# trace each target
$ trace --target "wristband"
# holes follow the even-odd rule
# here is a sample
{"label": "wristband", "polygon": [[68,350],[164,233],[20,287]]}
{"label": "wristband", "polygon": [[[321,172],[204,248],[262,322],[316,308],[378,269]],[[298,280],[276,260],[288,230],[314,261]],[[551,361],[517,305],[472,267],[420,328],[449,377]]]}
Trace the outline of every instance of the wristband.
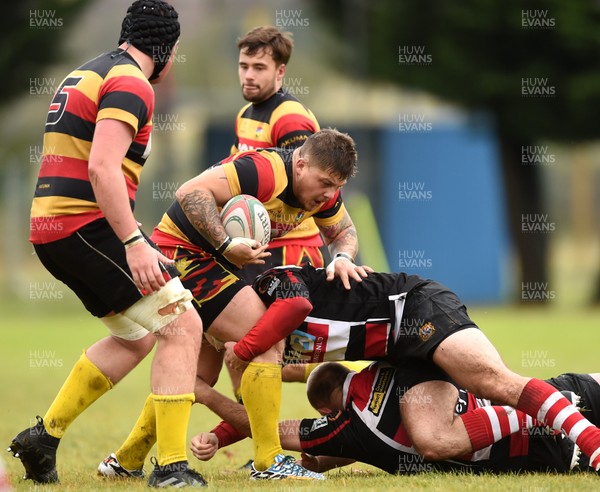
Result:
{"label": "wristband", "polygon": [[219,442],[218,447],[221,448],[232,444],[246,438],[246,435],[240,432],[236,429],[230,424],[222,420],[211,432],[211,433],[215,434]]}
{"label": "wristband", "polygon": [[145,239],[142,235],[138,235],[133,238],[125,243],[124,246],[126,250],[141,243],[146,243]]}
{"label": "wristband", "polygon": [[122,242],[124,245],[129,243],[132,242],[140,237],[142,237],[142,233],[139,229],[135,229],[135,230],[124,238],[123,237]]}
{"label": "wristband", "polygon": [[326,268],[326,271],[329,275],[329,273],[334,271],[335,269],[335,263],[338,261],[343,260],[350,261],[354,266],[354,262],[351,256],[346,253],[337,253],[332,260],[328,265]]}
{"label": "wristband", "polygon": [[232,241],[232,240],[228,235],[221,245],[217,248],[217,251],[219,254],[223,254]]}
{"label": "wristband", "polygon": [[335,254],[334,259],[340,258],[344,258],[347,259],[353,263],[354,263],[354,258],[347,253],[343,252],[340,252]]}
{"label": "wristband", "polygon": [[125,248],[128,249],[142,242],[145,242],[145,238],[139,229],[137,229],[123,239],[122,242]]}
{"label": "wristband", "polygon": [[123,241],[123,245],[126,246],[127,246],[133,243],[144,239],[141,233],[130,238],[125,241]]}

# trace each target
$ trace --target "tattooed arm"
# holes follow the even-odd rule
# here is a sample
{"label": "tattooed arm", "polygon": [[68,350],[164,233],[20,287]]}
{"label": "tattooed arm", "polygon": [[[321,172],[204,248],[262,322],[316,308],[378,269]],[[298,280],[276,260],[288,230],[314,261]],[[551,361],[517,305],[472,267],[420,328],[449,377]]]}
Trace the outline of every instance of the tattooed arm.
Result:
{"label": "tattooed arm", "polygon": [[354,259],[358,251],[358,242],[357,233],[354,225],[347,210],[339,222],[330,226],[320,228],[333,259],[337,253],[345,253]]}
{"label": "tattooed arm", "polygon": [[216,248],[221,245],[227,236],[219,215],[219,208],[223,205],[232,197],[225,174],[221,166],[215,166],[183,184],[176,192],[176,197],[186,216],[196,230]]}
{"label": "tattooed arm", "polygon": [[[189,221],[199,233],[217,249],[228,240],[228,236],[220,218],[219,207],[223,206],[232,196],[224,170],[221,166],[215,166],[183,184],[176,192],[176,197]],[[246,264],[264,264],[263,258],[271,254],[265,252],[266,247],[252,248],[244,242],[234,239],[223,254],[232,263],[240,267]]]}
{"label": "tattooed arm", "polygon": [[335,277],[339,277],[346,289],[351,289],[349,277],[359,282],[371,272],[373,271],[370,267],[364,266],[358,266],[354,264],[354,260],[358,251],[358,239],[356,230],[349,214],[346,210],[339,222],[332,225],[320,227],[322,233],[327,244],[333,260],[327,267],[327,280],[332,281]]}

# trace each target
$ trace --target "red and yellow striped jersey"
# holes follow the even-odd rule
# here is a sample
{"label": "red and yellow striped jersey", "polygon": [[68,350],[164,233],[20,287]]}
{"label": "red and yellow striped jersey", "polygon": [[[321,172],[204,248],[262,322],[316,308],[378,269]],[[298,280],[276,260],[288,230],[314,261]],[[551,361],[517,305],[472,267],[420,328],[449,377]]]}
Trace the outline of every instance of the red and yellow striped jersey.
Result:
{"label": "red and yellow striped jersey", "polygon": [[301,146],[306,138],[320,129],[318,122],[312,112],[298,101],[295,97],[288,93],[284,89],[280,89],[272,96],[266,100],[259,103],[249,103],[241,109],[236,118],[235,127],[236,140],[231,150],[231,155],[243,150],[252,150],[271,147],[294,148]]}
{"label": "red and yellow striped jersey", "polygon": [[152,115],[154,107],[154,92],[149,82],[131,56],[125,52],[117,51],[103,54],[88,62],[72,72],[62,81],[51,102],[45,126],[41,165],[31,210],[30,241],[36,244],[51,242],[69,236],[83,226],[103,216],[98,206],[88,175],[88,162],[96,123],[103,119],[113,119],[125,122],[134,129],[134,139],[122,163],[122,169],[128,190],[131,207],[135,206],[135,197],[142,168],[149,154],[151,145]]}
{"label": "red and yellow striped jersey", "polygon": [[[301,229],[306,220],[313,217],[318,225],[325,227],[338,223],[346,212],[339,190],[329,201],[314,210],[308,211],[303,210],[292,192],[292,150],[278,149],[261,149],[263,150],[241,152],[226,159],[221,163],[224,169],[232,195],[247,194],[254,196],[265,206],[271,221],[271,237],[283,237],[291,230]],[[189,221],[176,200],[163,216],[152,237],[157,244],[167,246],[183,245],[189,248],[199,248],[210,251],[214,250],[213,246],[199,233]]]}
{"label": "red and yellow striped jersey", "polygon": [[[286,148],[295,148],[301,146],[308,136],[320,130],[318,122],[312,112],[299,102],[297,98],[281,89],[272,96],[266,100],[259,103],[249,103],[241,109],[237,116],[235,126],[236,140],[231,150],[231,155],[241,151],[273,147]],[[314,220],[310,219],[304,223],[302,229],[291,231],[284,239],[278,238],[273,238],[273,246],[281,246],[288,243],[298,243],[295,239],[306,238],[312,246],[322,246],[322,240],[318,237],[319,231]],[[309,245],[303,240],[300,244]]]}

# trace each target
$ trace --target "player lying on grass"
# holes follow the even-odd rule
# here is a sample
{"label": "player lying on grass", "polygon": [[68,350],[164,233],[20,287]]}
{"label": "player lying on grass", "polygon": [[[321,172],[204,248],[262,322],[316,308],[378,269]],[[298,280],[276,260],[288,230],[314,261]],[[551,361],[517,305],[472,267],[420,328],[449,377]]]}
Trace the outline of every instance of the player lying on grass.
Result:
{"label": "player lying on grass", "polygon": [[[351,289],[347,289],[338,281],[326,282],[327,271],[307,266],[301,268],[290,266],[272,269],[257,278],[254,287],[268,309],[259,322],[237,343],[227,343],[226,361],[233,366],[241,366],[287,336],[286,358],[302,362],[320,362],[326,360],[384,360],[395,366],[408,357],[434,362],[462,387],[473,393],[503,405],[512,406],[564,433],[589,457],[594,468],[600,468],[600,430],[586,419],[577,409],[552,386],[541,380],[518,375],[506,367],[496,349],[468,316],[466,308],[452,291],[437,282],[404,273],[371,273],[360,282],[351,281]],[[440,410],[429,409],[432,426],[415,425],[409,420],[405,421],[412,441],[423,454],[441,459],[454,455],[454,450],[431,438],[432,431],[444,432],[442,427],[450,422],[453,396],[446,391],[447,412],[444,420],[439,419]],[[451,425],[464,425],[476,450],[493,443],[485,433],[491,420],[483,410]],[[501,429],[499,438],[508,434],[510,429]],[[423,419],[422,412],[416,412],[417,418]]]}
{"label": "player lying on grass", "polygon": [[[308,137],[301,147],[293,150],[267,149],[238,153],[187,182],[177,192],[178,199],[167,211],[151,237],[165,255],[174,260],[181,274],[181,283],[192,292],[194,305],[202,318],[206,338],[211,342],[238,340],[259,321],[266,309],[256,293],[238,274],[243,265],[261,263],[269,254],[264,251],[266,247],[252,248],[254,241],[241,238],[228,238],[220,218],[219,210],[233,195],[248,194],[254,196],[265,205],[271,220],[271,237],[283,236],[310,217],[314,218],[325,238],[334,259],[328,268],[330,279],[337,275],[349,289],[349,278],[359,281],[367,275],[363,268],[348,260],[359,251],[356,230],[342,200],[341,188],[357,169],[357,153],[352,138],[334,129],[324,129]],[[270,346],[247,366],[242,379],[241,391],[252,425],[255,449],[253,478],[268,478],[271,465],[278,476],[284,466],[294,478],[303,471],[289,460],[284,462],[277,430],[281,392],[281,352]],[[140,469],[152,445],[145,434],[138,434],[136,429],[148,430],[154,418],[153,408],[148,401],[133,431],[116,455],[123,471]],[[221,369],[223,352],[218,353],[205,342],[201,350],[197,376],[214,385]],[[115,470],[116,462],[104,463]]]}
{"label": "player lying on grass", "polygon": [[[254,287],[269,309],[254,328],[232,348],[239,358],[250,359],[287,334],[286,358],[298,362],[311,362],[327,360],[384,360],[397,367],[406,357],[433,362],[447,373],[462,387],[498,403],[515,407],[558,430],[566,430],[588,456],[594,455],[593,444],[598,429],[552,386],[542,381],[517,375],[506,368],[497,351],[471,320],[456,295],[437,282],[403,274],[371,273],[360,282],[352,282],[352,288],[347,291],[340,281],[326,282],[326,271],[308,267],[284,267],[271,270],[257,278]],[[418,399],[410,399],[406,404],[404,422],[414,447],[430,459],[440,460],[455,456],[456,450],[451,439],[434,439],[438,435],[461,435],[466,430],[473,451],[482,449],[511,433],[510,428],[502,427],[496,433],[488,433],[493,419],[485,410],[476,410],[454,420],[455,396],[447,385],[438,387],[434,381],[431,391],[436,395],[435,406],[422,404]],[[136,457],[137,468],[141,468],[148,449],[145,443],[151,426],[145,425],[121,448],[130,456],[138,449],[145,449],[144,454]],[[229,349],[228,357],[232,364],[239,364]],[[597,468],[597,456],[591,460]]]}
{"label": "player lying on grass", "polygon": [[[438,470],[508,472],[535,471],[564,473],[574,469],[592,471],[586,458],[582,455],[579,464],[577,447],[560,433],[550,430],[519,411],[505,407],[497,407],[453,385],[445,374],[433,364],[417,360],[406,360],[396,367],[378,361],[357,374],[334,362],[321,364],[311,375],[307,385],[308,400],[324,417],[281,421],[279,426],[282,445],[286,450],[303,452],[302,463],[305,467],[321,472],[357,461],[369,464],[391,473],[405,474]],[[427,386],[433,384],[437,387],[448,386],[454,397],[454,415],[468,416],[473,413],[484,411],[498,416],[497,426],[509,425],[514,432],[496,443],[472,454],[468,435],[463,431],[462,436],[430,436],[431,439],[442,440],[451,437],[456,454],[444,461],[433,461],[420,454],[411,441],[404,419],[406,405],[415,400],[427,406],[436,406],[438,399]],[[196,394],[205,405],[226,420],[209,433],[200,433],[192,439],[191,450],[199,460],[210,460],[218,449],[237,441],[250,433],[244,408],[206,385]],[[600,423],[600,374],[563,374],[546,382],[579,404],[593,423]],[[507,420],[502,419],[502,412],[506,412]]]}

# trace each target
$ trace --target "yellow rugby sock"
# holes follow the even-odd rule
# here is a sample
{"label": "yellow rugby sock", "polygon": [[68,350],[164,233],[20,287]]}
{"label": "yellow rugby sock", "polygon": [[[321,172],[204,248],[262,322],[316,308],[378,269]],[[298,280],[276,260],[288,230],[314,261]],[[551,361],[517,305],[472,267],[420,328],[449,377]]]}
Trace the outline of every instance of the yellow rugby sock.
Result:
{"label": "yellow rugby sock", "polygon": [[88,358],[84,352],[74,366],[44,417],[44,425],[49,435],[58,438],[62,438],[70,424],[97,399],[113,387],[112,383]]}
{"label": "yellow rugby sock", "polygon": [[187,429],[192,405],[195,400],[194,392],[189,394],[171,395],[151,395],[154,402],[154,406],[156,422],[157,454],[158,465],[162,466],[183,461],[187,461],[186,447],[187,435]]}
{"label": "yellow rugby sock", "polygon": [[153,394],[150,394],[146,400],[144,407],[129,435],[115,454],[121,466],[129,470],[137,470],[142,469],[146,458],[152,447],[156,442],[156,421]]}
{"label": "yellow rugby sock", "polygon": [[257,470],[266,470],[274,461],[275,456],[282,452],[279,436],[278,423],[281,401],[281,366],[277,364],[250,362],[243,374],[241,382],[241,387],[244,405],[248,415],[254,447],[254,465]]}

